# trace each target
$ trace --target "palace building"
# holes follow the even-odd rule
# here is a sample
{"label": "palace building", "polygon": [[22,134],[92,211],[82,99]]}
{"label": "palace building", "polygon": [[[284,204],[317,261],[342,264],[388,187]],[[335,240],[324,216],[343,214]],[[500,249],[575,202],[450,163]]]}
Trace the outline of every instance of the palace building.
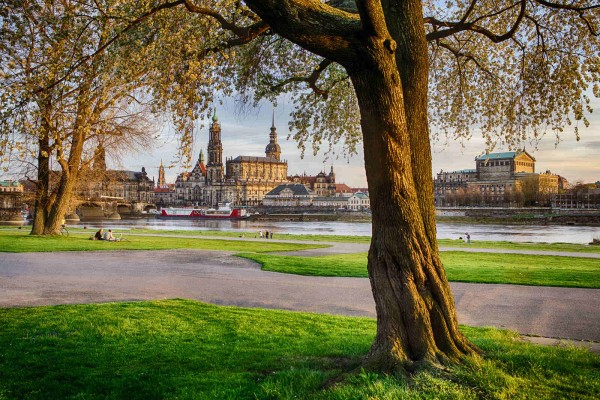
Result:
{"label": "palace building", "polygon": [[435,202],[437,206],[460,205],[503,205],[528,201],[522,197],[530,198],[533,203],[548,202],[551,194],[558,193],[561,177],[550,172],[540,173],[535,172],[535,158],[524,149],[512,152],[489,153],[475,158],[475,169],[466,169],[450,172],[441,171],[434,180]]}

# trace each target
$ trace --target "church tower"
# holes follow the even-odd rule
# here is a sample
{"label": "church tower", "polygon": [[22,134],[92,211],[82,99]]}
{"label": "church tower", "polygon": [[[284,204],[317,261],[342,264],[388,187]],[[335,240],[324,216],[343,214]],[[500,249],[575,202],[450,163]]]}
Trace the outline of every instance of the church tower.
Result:
{"label": "church tower", "polygon": [[162,159],[161,158],[161,163],[159,168],[158,187],[161,188],[165,187],[166,186],[165,175],[165,169],[163,165]]}
{"label": "church tower", "polygon": [[[207,177],[209,182],[219,182],[223,180],[222,146],[221,137],[221,130],[216,113],[216,108],[215,108],[212,119],[212,123],[209,129],[208,156],[208,162],[206,166],[207,172]],[[200,157],[203,157],[202,152]]]}
{"label": "church tower", "polygon": [[266,152],[266,157],[274,159],[280,161],[281,150],[280,145],[277,144],[277,136],[276,129],[274,123],[274,111],[273,109],[272,125],[270,129],[270,143],[266,147],[265,154]]}

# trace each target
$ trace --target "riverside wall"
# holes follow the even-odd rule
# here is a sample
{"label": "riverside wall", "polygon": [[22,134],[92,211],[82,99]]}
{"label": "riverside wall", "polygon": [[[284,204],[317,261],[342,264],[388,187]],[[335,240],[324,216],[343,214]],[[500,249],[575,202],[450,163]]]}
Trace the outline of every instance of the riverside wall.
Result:
{"label": "riverside wall", "polygon": [[574,225],[600,225],[600,209],[560,209],[547,207],[523,208],[481,207],[438,207],[436,210],[436,215],[439,219],[446,220],[473,220],[481,222],[493,222],[502,221],[520,223],[530,223],[534,224],[547,223]]}

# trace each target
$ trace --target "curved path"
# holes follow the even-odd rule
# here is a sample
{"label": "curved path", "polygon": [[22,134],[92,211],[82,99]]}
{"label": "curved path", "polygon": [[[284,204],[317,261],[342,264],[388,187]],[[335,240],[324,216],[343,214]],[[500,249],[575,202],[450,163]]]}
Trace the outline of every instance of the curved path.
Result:
{"label": "curved path", "polygon": [[[309,277],[261,271],[257,264],[219,251],[185,250],[157,251],[104,251],[98,252],[0,253],[0,307],[8,307],[179,298],[190,298],[216,304],[271,308],[346,315],[374,317],[375,313],[369,282],[367,278],[343,278]],[[582,289],[503,285],[453,283],[452,288],[455,298],[460,323],[475,326],[492,326],[515,330],[523,334],[568,339],[600,341],[600,289]]]}

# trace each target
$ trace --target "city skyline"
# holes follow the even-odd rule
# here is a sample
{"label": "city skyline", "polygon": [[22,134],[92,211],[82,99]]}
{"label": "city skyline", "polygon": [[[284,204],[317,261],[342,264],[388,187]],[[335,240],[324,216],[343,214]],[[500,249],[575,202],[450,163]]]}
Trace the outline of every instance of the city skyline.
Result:
{"label": "city skyline", "polygon": [[[577,143],[572,129],[564,129],[558,148],[554,147],[555,140],[550,133],[536,144],[526,141],[523,145],[537,161],[536,172],[543,172],[549,170],[566,178],[572,183],[581,180],[585,182],[595,182],[600,180],[600,163],[597,156],[600,152],[600,116],[593,113],[590,117],[590,127],[580,129],[581,140]],[[358,154],[352,156],[349,161],[341,155],[331,155],[327,158],[322,151],[314,157],[309,144],[303,160],[300,156],[300,150],[292,139],[286,140],[289,133],[287,121],[291,106],[284,104],[275,109],[275,123],[282,152],[282,159],[288,161],[288,175],[300,174],[315,175],[321,171],[328,171],[333,164],[337,183],[345,183],[352,187],[367,187],[361,146]],[[264,106],[241,118],[226,104],[217,108],[217,114],[222,127],[223,159],[240,155],[262,156],[268,143],[273,109],[269,106]],[[433,176],[441,170],[448,171],[474,168],[474,159],[485,151],[485,140],[475,135],[463,143],[451,140],[432,143],[432,152]],[[145,166],[149,176],[158,177],[158,170],[161,160],[167,168],[177,155],[177,142],[174,134],[164,127],[166,140],[160,138],[155,149],[129,157],[121,166],[127,169],[138,170]],[[196,162],[201,148],[206,153],[209,119],[207,118],[200,129],[196,130],[192,164]],[[177,175],[185,170],[181,165],[176,164],[166,170],[166,181],[173,184]],[[493,152],[509,151],[506,147],[497,146]],[[595,108],[600,108],[600,101],[595,98]]]}

